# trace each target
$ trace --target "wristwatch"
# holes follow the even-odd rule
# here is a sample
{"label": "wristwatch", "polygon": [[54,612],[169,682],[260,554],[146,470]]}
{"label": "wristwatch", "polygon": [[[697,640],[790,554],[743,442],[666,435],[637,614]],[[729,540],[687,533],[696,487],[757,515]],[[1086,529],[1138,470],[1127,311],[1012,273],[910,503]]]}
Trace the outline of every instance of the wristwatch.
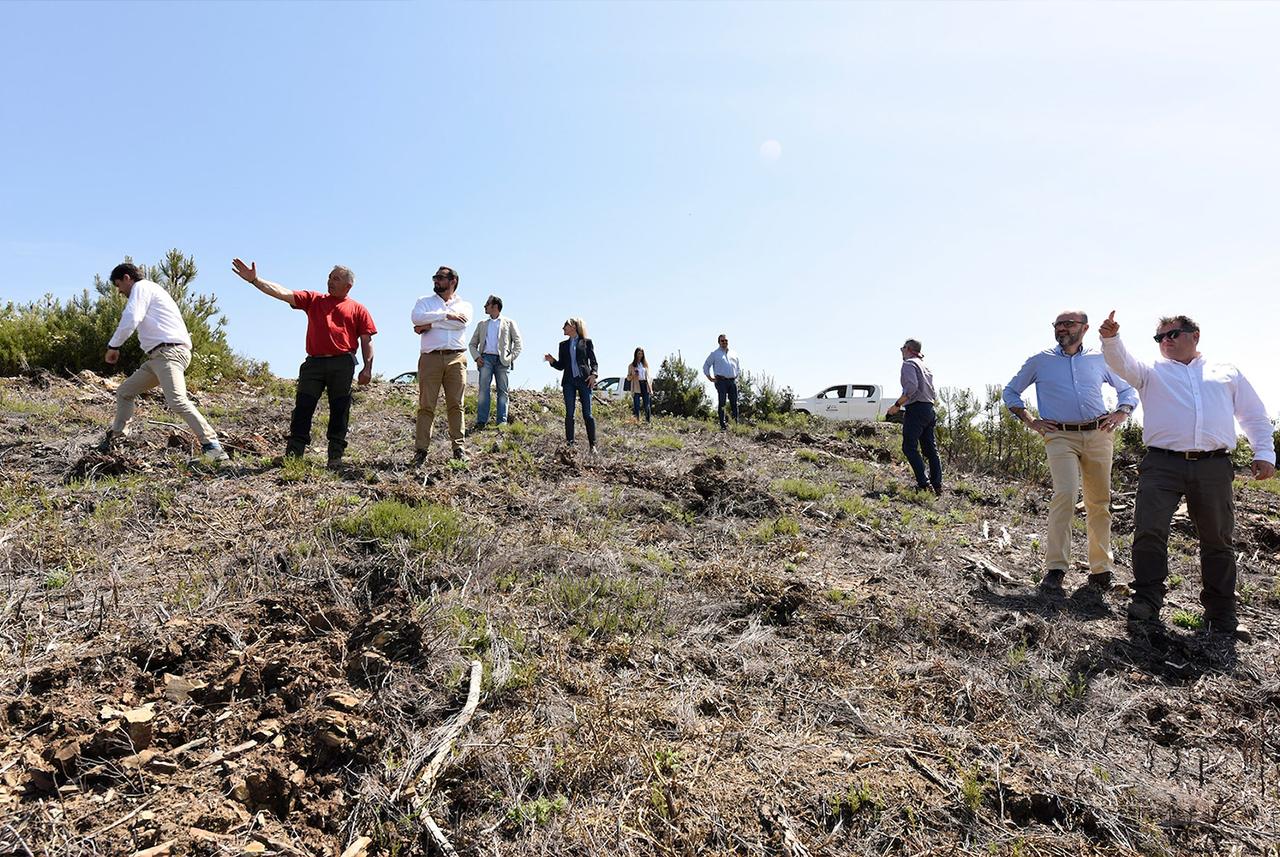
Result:
{"label": "wristwatch", "polygon": [[1117,410],[1123,412],[1128,415],[1131,415],[1134,409],[1132,405],[1123,404],[1118,406]]}

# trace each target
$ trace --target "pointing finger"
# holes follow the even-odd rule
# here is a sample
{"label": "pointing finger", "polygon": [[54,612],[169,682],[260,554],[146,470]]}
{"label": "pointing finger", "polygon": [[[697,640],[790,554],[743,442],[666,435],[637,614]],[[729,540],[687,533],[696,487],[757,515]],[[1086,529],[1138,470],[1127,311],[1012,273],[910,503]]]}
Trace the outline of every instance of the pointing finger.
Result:
{"label": "pointing finger", "polygon": [[1114,321],[1115,311],[1116,310],[1112,310],[1109,315],[1108,317],[1108,321]]}

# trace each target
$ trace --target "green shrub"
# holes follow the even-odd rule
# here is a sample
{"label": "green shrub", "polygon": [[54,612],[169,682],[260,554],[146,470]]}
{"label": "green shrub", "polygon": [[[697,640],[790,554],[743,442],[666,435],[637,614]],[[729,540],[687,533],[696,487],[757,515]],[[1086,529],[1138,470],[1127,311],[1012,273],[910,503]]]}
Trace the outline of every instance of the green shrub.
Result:
{"label": "green shrub", "polygon": [[340,520],[335,524],[338,530],[354,537],[383,542],[391,542],[398,538],[408,539],[419,549],[444,553],[458,544],[464,531],[462,521],[453,509],[433,503],[416,506],[410,506],[395,500],[382,500],[374,503],[365,510]]}
{"label": "green shrub", "polygon": [[834,486],[825,484],[819,485],[803,479],[789,478],[778,480],[773,483],[773,488],[777,491],[800,500],[809,501],[818,500],[836,491]]}
{"label": "green shrub", "polygon": [[685,363],[680,352],[664,358],[653,384],[653,410],[655,414],[705,419],[711,414],[711,405],[698,369]]}
{"label": "green shrub", "polygon": [[790,387],[778,388],[772,376],[763,374],[757,375],[750,372],[744,372],[738,381],[739,410],[743,419],[765,420],[790,411],[795,397]]}

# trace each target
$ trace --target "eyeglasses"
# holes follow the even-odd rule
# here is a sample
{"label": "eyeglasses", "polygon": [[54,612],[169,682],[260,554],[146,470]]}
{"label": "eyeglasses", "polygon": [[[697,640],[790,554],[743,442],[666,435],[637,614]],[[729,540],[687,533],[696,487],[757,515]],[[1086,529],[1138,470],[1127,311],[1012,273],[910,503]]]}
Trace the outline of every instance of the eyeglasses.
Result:
{"label": "eyeglasses", "polygon": [[1074,320],[1057,320],[1052,323],[1052,328],[1065,327],[1072,327],[1085,324],[1085,322]]}
{"label": "eyeglasses", "polygon": [[1162,333],[1158,333],[1153,336],[1155,342],[1160,343],[1166,338],[1172,341],[1178,339],[1181,334],[1186,333],[1193,333],[1198,332],[1193,330],[1185,328],[1180,328]]}

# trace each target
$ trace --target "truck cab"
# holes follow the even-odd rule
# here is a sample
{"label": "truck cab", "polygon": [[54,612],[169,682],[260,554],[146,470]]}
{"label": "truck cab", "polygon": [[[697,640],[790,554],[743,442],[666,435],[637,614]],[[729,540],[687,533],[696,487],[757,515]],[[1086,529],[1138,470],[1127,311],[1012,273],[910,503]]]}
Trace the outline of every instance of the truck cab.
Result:
{"label": "truck cab", "polygon": [[885,400],[880,385],[858,384],[838,384],[827,387],[811,397],[795,399],[792,410],[840,421],[860,420],[871,421],[881,420],[893,400]]}

